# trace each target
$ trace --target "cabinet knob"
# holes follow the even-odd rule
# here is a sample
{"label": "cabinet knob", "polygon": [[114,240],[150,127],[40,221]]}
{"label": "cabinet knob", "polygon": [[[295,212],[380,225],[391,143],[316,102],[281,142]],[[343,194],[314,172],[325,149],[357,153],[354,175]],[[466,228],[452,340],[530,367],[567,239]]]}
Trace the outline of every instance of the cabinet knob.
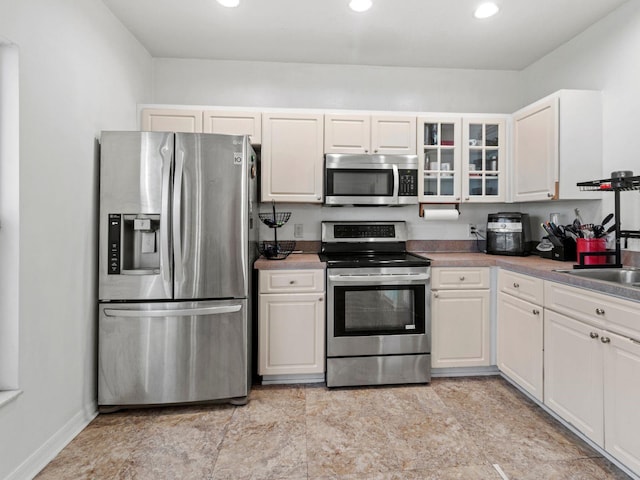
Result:
{"label": "cabinet knob", "polygon": [[597,339],[599,337],[598,333],[594,332],[590,332],[590,337],[593,339]]}
{"label": "cabinet knob", "polygon": [[433,294],[435,298],[438,298],[439,296],[438,292],[434,292]]}
{"label": "cabinet knob", "polygon": [[321,302],[323,302],[323,297],[320,297],[318,301]]}
{"label": "cabinet knob", "polygon": [[541,312],[537,309],[533,309],[532,312],[535,315],[539,315],[540,313]]}
{"label": "cabinet knob", "polygon": [[456,197],[456,201],[459,201],[460,199],[460,197]]}
{"label": "cabinet knob", "polygon": [[467,201],[470,200],[470,197],[465,197],[466,202]]}
{"label": "cabinet knob", "polygon": [[464,281],[465,280],[465,276],[460,276],[459,279],[460,281]]}
{"label": "cabinet knob", "polygon": [[295,284],[295,280],[290,280],[289,283],[291,285]]}
{"label": "cabinet knob", "polygon": [[596,314],[599,315],[603,315],[605,314],[605,310],[600,308],[596,308],[595,311]]}
{"label": "cabinet knob", "polygon": [[368,149],[366,149],[365,148],[364,153],[368,153]]}
{"label": "cabinet knob", "polygon": [[547,193],[548,198],[550,198],[554,197],[554,194],[550,192]]}
{"label": "cabinet knob", "polygon": [[519,284],[515,282],[513,284],[514,289],[515,288],[519,288]]}
{"label": "cabinet knob", "polygon": [[601,339],[600,339],[602,343],[607,344],[611,342],[609,341],[611,341],[609,337],[601,337]]}
{"label": "cabinet knob", "polygon": [[378,153],[378,149],[376,149],[375,148],[374,153]]}

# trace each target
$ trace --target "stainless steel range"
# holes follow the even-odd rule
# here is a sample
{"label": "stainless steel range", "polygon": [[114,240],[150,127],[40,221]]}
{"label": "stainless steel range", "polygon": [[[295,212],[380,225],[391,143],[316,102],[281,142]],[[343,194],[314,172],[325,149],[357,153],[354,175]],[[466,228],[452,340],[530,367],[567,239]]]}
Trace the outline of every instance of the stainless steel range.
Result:
{"label": "stainless steel range", "polygon": [[405,222],[322,222],[321,259],[327,263],[327,368],[326,379],[328,387],[415,383],[428,383],[430,379],[430,260],[406,252],[407,228]]}

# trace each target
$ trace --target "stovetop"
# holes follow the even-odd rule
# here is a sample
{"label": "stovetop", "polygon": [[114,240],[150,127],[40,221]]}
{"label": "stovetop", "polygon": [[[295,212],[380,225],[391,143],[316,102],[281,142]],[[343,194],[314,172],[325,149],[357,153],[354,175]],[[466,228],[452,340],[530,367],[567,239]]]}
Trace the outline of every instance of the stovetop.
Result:
{"label": "stovetop", "polygon": [[430,266],[431,260],[406,252],[396,252],[394,253],[321,253],[319,256],[321,261],[326,262],[328,268],[344,268],[375,267],[384,266],[411,267]]}

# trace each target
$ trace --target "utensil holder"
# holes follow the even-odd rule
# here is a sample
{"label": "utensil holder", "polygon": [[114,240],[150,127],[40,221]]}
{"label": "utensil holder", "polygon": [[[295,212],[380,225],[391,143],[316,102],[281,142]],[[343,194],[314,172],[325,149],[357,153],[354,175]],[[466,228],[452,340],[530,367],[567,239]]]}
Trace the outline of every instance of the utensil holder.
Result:
{"label": "utensil holder", "polygon": [[577,238],[577,253],[576,260],[581,265],[599,265],[607,263],[607,257],[613,254],[611,252],[607,252],[606,247],[606,238]]}
{"label": "utensil holder", "polygon": [[567,238],[562,241],[563,245],[561,246],[554,246],[551,252],[551,259],[559,261],[575,261],[576,257],[576,245],[575,241],[571,238]]}

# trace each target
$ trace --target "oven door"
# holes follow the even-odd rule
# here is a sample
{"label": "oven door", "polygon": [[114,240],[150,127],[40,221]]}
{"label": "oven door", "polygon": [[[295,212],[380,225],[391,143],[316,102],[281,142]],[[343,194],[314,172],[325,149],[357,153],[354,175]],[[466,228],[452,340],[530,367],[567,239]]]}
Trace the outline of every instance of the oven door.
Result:
{"label": "oven door", "polygon": [[381,268],[327,269],[328,302],[327,307],[327,357],[429,353],[430,347],[429,335],[430,327],[430,267],[390,267]]}

